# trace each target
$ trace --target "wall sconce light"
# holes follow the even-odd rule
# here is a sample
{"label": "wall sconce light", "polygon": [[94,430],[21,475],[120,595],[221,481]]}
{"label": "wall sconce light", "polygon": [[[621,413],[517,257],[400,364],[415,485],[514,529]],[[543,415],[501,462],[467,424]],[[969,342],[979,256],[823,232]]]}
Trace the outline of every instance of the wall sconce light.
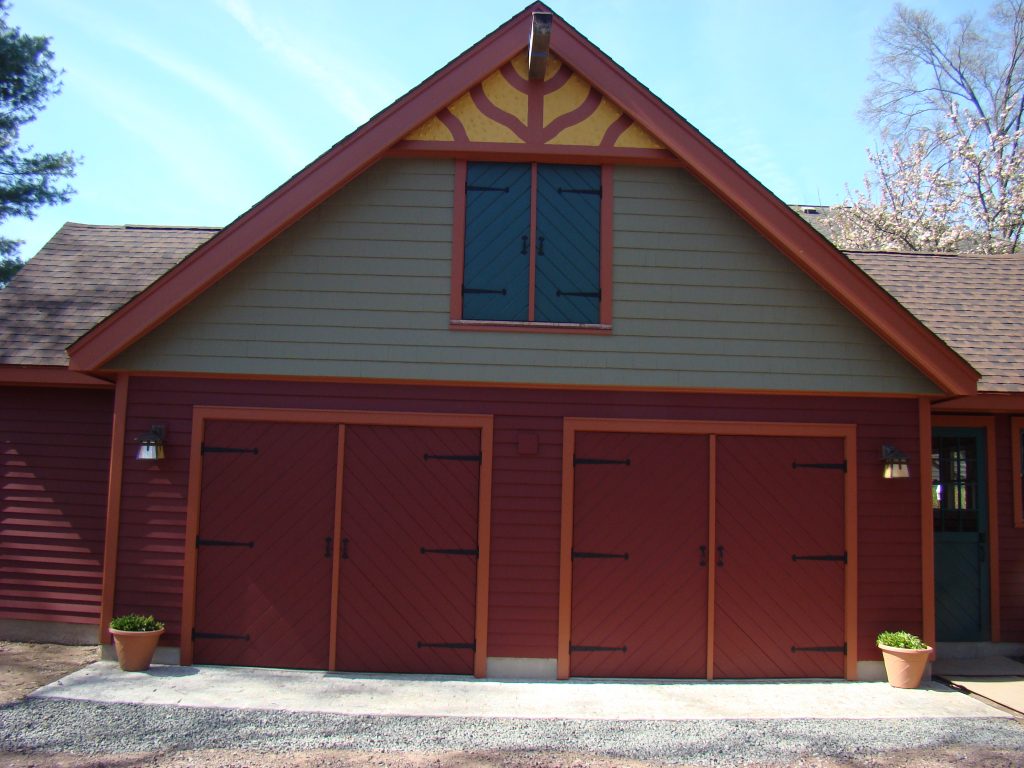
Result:
{"label": "wall sconce light", "polygon": [[890,445],[882,445],[883,476],[885,479],[910,478],[909,464],[907,455]]}
{"label": "wall sconce light", "polygon": [[136,439],[139,444],[137,455],[137,459],[142,460],[160,460],[164,458],[164,441],[166,434],[166,429],[164,425],[152,425],[150,431]]}

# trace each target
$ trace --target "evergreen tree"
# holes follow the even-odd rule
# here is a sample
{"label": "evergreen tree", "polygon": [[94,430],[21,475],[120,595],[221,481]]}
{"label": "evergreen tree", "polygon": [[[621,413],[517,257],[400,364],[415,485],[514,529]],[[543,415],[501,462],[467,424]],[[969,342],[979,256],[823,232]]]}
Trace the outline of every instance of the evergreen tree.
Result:
{"label": "evergreen tree", "polygon": [[[12,216],[33,218],[38,207],[68,202],[74,191],[66,182],[73,176],[78,160],[70,152],[48,153],[35,152],[33,146],[20,143],[21,128],[34,121],[49,98],[57,94],[60,88],[59,73],[53,66],[53,53],[49,48],[50,38],[29,35],[8,24],[9,0],[0,0],[0,224]],[[21,267],[16,255],[21,241],[0,237],[0,287]]]}

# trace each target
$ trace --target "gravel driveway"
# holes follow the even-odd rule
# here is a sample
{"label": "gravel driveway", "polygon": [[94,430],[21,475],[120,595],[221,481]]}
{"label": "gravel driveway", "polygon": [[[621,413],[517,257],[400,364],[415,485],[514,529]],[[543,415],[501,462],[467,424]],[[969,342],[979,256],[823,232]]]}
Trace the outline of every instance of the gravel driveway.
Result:
{"label": "gravel driveway", "polygon": [[1002,766],[1019,768],[1024,750],[1024,729],[1020,721],[998,717],[962,719],[626,721],[385,717],[100,703],[32,698],[0,708],[0,766],[181,766],[195,764],[222,766],[509,766],[636,766],[659,765],[730,766],[818,765],[823,766]]}

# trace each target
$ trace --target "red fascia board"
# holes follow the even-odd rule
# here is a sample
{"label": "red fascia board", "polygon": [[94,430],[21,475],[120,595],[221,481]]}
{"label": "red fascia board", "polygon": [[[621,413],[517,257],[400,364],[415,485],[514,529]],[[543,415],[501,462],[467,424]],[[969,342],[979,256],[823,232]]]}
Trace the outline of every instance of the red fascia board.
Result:
{"label": "red fascia board", "polygon": [[695,176],[833,296],[946,392],[963,395],[974,394],[980,374],[804,221],[720,149],[561,19],[552,34],[552,49],[569,66],[578,71],[667,146]]}
{"label": "red fascia board", "polygon": [[0,386],[28,386],[61,387],[103,389],[114,389],[113,382],[98,378],[57,366],[21,366],[1,365],[0,370]]}
{"label": "red fascia board", "polygon": [[80,371],[96,370],[137,341],[302,217],[373,164],[395,143],[526,47],[532,12],[545,6],[533,4],[350,135],[248,211],[125,306],[69,347],[70,368]]}
{"label": "red fascia board", "polygon": [[931,405],[933,412],[950,413],[1024,413],[1024,392],[980,392],[976,395],[967,397],[959,397],[935,402]]}

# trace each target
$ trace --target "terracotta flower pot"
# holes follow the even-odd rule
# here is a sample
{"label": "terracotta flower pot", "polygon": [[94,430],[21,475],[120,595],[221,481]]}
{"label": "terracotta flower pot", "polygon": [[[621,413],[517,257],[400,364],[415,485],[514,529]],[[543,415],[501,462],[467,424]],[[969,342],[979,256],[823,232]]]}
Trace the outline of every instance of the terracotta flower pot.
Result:
{"label": "terracotta flower pot", "polygon": [[917,649],[896,648],[878,644],[882,654],[888,680],[891,686],[898,688],[917,688],[920,683],[933,648]]}
{"label": "terracotta flower pot", "polygon": [[110,628],[109,631],[113,639],[120,667],[125,671],[142,671],[149,668],[160,637],[165,629],[150,631],[123,631]]}

